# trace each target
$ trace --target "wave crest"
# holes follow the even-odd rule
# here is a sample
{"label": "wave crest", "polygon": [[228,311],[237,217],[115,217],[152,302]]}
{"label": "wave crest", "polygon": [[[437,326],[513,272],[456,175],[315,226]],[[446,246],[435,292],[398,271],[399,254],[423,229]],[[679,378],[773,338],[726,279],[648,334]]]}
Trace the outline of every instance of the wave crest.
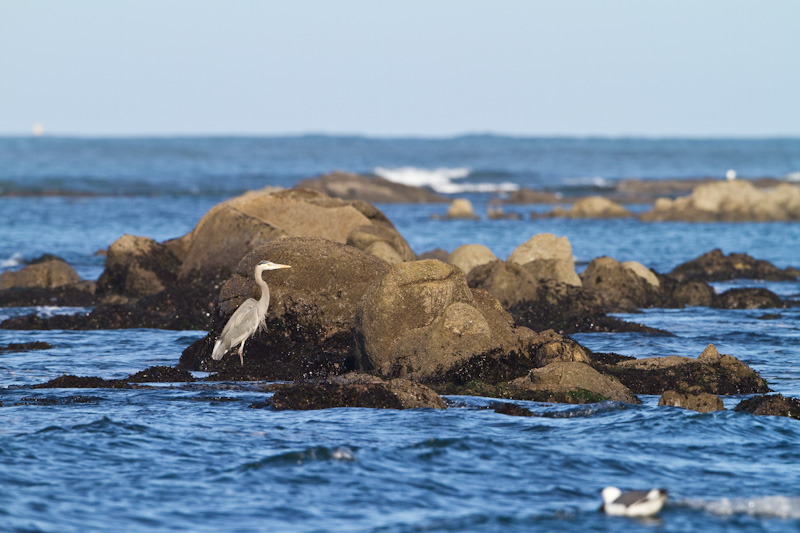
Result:
{"label": "wave crest", "polygon": [[774,496],[763,496],[754,498],[724,498],[712,501],[698,500],[687,500],[682,502],[689,507],[719,515],[730,516],[728,515],[744,514],[755,517],[761,517],[787,519],[800,519],[800,497]]}
{"label": "wave crest", "polygon": [[446,194],[454,194],[468,192],[490,193],[495,192],[508,192],[518,190],[519,186],[511,182],[495,183],[455,183],[454,181],[469,177],[472,173],[471,169],[465,167],[428,169],[413,167],[390,168],[376,167],[374,173],[383,178],[393,182],[416,187],[428,187],[439,193]]}

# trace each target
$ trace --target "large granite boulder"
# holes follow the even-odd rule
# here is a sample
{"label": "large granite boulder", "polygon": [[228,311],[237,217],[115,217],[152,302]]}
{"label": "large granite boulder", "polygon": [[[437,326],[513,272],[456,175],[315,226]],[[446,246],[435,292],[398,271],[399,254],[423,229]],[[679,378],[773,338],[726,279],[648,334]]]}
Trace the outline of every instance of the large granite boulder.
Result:
{"label": "large granite boulder", "polygon": [[467,276],[468,286],[486,290],[501,302],[504,307],[508,308],[521,302],[533,301],[538,298],[539,283],[530,271],[522,266],[514,263],[497,260],[472,267]]}
{"label": "large granite boulder", "polygon": [[165,246],[149,238],[125,234],[111,244],[107,252],[104,271],[98,281],[98,293],[105,301],[126,300],[134,300],[144,296],[158,293],[176,282],[180,264],[178,258]]}
{"label": "large granite boulder", "polygon": [[771,189],[760,190],[752,182],[745,180],[732,181],[719,181],[701,185],[695,188],[689,196],[680,197],[673,200],[666,198],[659,198],[651,210],[640,215],[640,220],[651,221],[677,220],[695,222],[722,221],[777,221],[800,220],[800,187],[785,183]]}
{"label": "large granite boulder", "polygon": [[[355,332],[359,367],[388,377],[406,377],[417,380],[443,380],[487,354],[519,354],[525,351],[524,341],[530,332],[519,335],[506,313],[484,292],[475,295],[468,285],[462,271],[456,267],[434,260],[425,260],[394,265],[383,277],[366,292],[359,307]],[[481,365],[488,366],[490,362],[482,358]]]}
{"label": "large granite boulder", "polygon": [[81,282],[81,278],[71,266],[59,258],[54,256],[43,261],[31,263],[17,271],[6,271],[0,274],[0,291],[12,288],[38,288],[51,289]]}
{"label": "large granite boulder", "polygon": [[262,244],[247,254],[239,263],[235,271],[220,289],[218,306],[221,316],[228,317],[246,298],[260,298],[260,288],[256,285],[253,272],[257,264],[262,260],[291,265],[291,269],[268,272],[263,275],[269,286],[271,295],[268,318],[277,318],[290,314],[301,326],[320,328],[328,335],[338,332],[351,330],[354,324],[358,303],[367,290],[389,270],[390,265],[376,257],[353,247],[314,237],[291,237]]}
{"label": "large granite boulder", "polygon": [[518,264],[527,267],[537,279],[550,279],[577,286],[581,286],[581,280],[575,271],[574,260],[570,243],[566,237],[557,237],[548,233],[536,235],[516,248],[508,257],[507,262]]}
{"label": "large granite boulder", "polygon": [[[661,299],[659,286],[654,284],[651,279],[637,272],[638,267],[630,268],[609,257],[601,257],[593,259],[581,275],[584,289],[593,291],[598,294],[607,310],[617,312],[633,311],[641,307],[652,307],[660,303]],[[647,271],[656,281],[658,283],[656,276],[651,271]]]}
{"label": "large granite boulder", "polygon": [[295,187],[317,190],[331,197],[347,200],[360,200],[372,203],[433,203],[448,202],[447,198],[422,187],[416,187],[394,182],[378,176],[366,176],[345,172],[338,171],[315,178],[300,181]]}
{"label": "large granite boulder", "polygon": [[739,253],[733,253],[726,255],[719,249],[715,249],[694,259],[681,264],[674,268],[668,275],[673,278],[680,281],[701,281],[705,282],[722,281],[734,279],[757,279],[777,281],[793,281],[797,278],[795,269],[780,269],[768,261],[755,259],[747,254]]}
{"label": "large granite boulder", "polygon": [[616,377],[636,394],[646,394],[659,395],[669,390],[690,394],[708,393],[720,395],[761,393],[770,392],[766,381],[740,360],[730,355],[721,355],[713,344],[709,344],[697,359],[679,356],[653,357],[622,361],[615,364],[595,364],[596,368],[603,373]]}
{"label": "large granite boulder", "polygon": [[613,377],[603,375],[586,363],[576,362],[554,362],[543,367],[531,370],[529,375],[511,381],[509,385],[517,390],[538,393],[536,398],[542,401],[554,401],[564,403],[591,403],[609,400],[637,404],[642,402],[629,389]]}
{"label": "large granite boulder", "polygon": [[[189,244],[183,243],[187,251],[180,272],[182,278],[197,272],[218,272],[223,270],[232,271],[246,253],[264,243],[289,236],[304,237],[319,237],[341,243],[347,243],[353,233],[351,242],[356,245],[373,246],[381,252],[384,246],[374,244],[381,241],[393,247],[400,243],[394,250],[403,261],[415,258],[407,244],[397,233],[390,221],[374,206],[358,200],[346,201],[329,197],[319,192],[303,189],[289,189],[279,191],[253,191],[215,206],[204,216],[186,239]],[[363,226],[380,226],[386,230],[383,234],[366,237]],[[388,232],[395,234],[391,237],[386,236]]]}
{"label": "large granite boulder", "polygon": [[448,257],[446,262],[459,267],[465,275],[469,275],[470,271],[475,267],[499,260],[488,247],[478,244],[466,244],[455,249]]}

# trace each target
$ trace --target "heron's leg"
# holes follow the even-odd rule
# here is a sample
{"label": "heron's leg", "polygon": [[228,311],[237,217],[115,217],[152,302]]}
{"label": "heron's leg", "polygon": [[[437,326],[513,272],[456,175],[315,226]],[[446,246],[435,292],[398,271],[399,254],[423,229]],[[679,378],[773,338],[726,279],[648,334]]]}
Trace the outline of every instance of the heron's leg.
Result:
{"label": "heron's leg", "polygon": [[238,351],[240,358],[241,366],[244,366],[243,359],[243,351],[245,343],[245,341],[241,341],[243,342],[241,343]]}

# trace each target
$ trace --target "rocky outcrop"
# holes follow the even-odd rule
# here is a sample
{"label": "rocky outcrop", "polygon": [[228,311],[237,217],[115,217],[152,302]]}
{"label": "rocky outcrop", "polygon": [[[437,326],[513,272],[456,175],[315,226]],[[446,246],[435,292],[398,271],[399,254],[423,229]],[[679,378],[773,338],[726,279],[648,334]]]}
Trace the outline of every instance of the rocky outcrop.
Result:
{"label": "rocky outcrop", "polygon": [[661,304],[660,284],[655,274],[641,266],[644,270],[639,273],[639,267],[628,267],[609,257],[603,257],[592,260],[581,275],[584,288],[595,292],[601,299],[604,309],[610,312],[630,312],[642,307],[653,307]]}
{"label": "rocky outcrop", "polygon": [[707,393],[694,394],[680,393],[673,390],[663,392],[659,400],[658,406],[672,406],[695,411],[702,413],[725,410],[722,399],[718,396],[713,394]]}
{"label": "rocky outcrop", "polygon": [[124,378],[109,380],[93,376],[87,376],[63,375],[43,383],[32,386],[33,389],[59,388],[134,388],[143,383],[162,383],[195,382],[195,378],[187,371],[173,367],[161,366],[153,366]]}
{"label": "rocky outcrop", "polygon": [[517,264],[497,260],[472,267],[466,278],[470,287],[483,289],[499,300],[505,308],[509,308],[519,303],[533,301],[538,298],[539,281],[525,268]]}
{"label": "rocky outcrop", "polygon": [[0,290],[15,288],[38,288],[49,289],[76,284],[82,281],[80,277],[73,268],[61,259],[51,256],[53,258],[42,261],[32,262],[18,271],[6,271],[0,274]]}
{"label": "rocky outcrop", "polygon": [[595,364],[596,368],[603,373],[616,377],[636,394],[660,395],[669,390],[690,394],[708,393],[721,395],[763,393],[769,391],[766,381],[741,361],[730,355],[720,355],[713,344],[709,344],[697,359],[679,356],[653,357],[624,361],[614,364]]}
{"label": "rocky outcrop", "polygon": [[581,286],[581,280],[575,271],[574,260],[570,243],[566,237],[557,238],[550,233],[536,235],[516,248],[506,260],[510,263],[514,263],[524,266],[538,279],[550,279],[577,286]]}
{"label": "rocky outcrop", "polygon": [[589,196],[577,200],[568,210],[557,206],[552,211],[540,216],[549,217],[579,219],[594,218],[599,219],[622,218],[628,218],[634,215],[625,207],[605,197],[599,196]]}
{"label": "rocky outcrop", "polygon": [[761,190],[748,180],[734,180],[732,181],[719,181],[701,185],[695,188],[689,196],[681,197],[675,199],[659,198],[651,210],[640,215],[640,219],[646,221],[678,221],[701,222],[724,221],[777,221],[800,220],[800,188],[785,182],[771,189]]}
{"label": "rocky outcrop", "polygon": [[488,247],[478,244],[467,244],[456,248],[448,257],[446,262],[460,268],[465,275],[469,275],[470,271],[475,267],[499,260]]}
{"label": "rocky outcrop", "polygon": [[338,171],[329,174],[300,181],[295,187],[315,190],[332,197],[347,200],[359,200],[372,203],[436,203],[447,202],[448,199],[425,188],[411,186],[394,182],[378,176],[366,176],[345,172]]}
{"label": "rocky outcrop", "polygon": [[385,380],[365,374],[351,373],[324,381],[303,381],[279,388],[268,401],[276,410],[305,410],[350,407],[390,409],[426,408],[442,409],[446,408],[444,400],[431,389],[421,384],[404,379]]}
{"label": "rocky outcrop", "polygon": [[778,395],[765,395],[757,396],[743,400],[734,408],[734,411],[741,411],[748,412],[755,415],[782,416],[788,417],[800,420],[800,400],[793,398]]}
{"label": "rocky outcrop", "polygon": [[670,277],[680,281],[700,281],[705,282],[722,281],[734,279],[753,279],[777,281],[793,281],[797,279],[796,271],[792,269],[780,269],[768,261],[755,259],[747,254],[739,253],[732,253],[726,256],[720,249],[715,249],[676,267],[669,273]]}
{"label": "rocky outcrop", "polygon": [[514,204],[552,204],[559,203],[564,201],[563,195],[559,193],[555,193],[543,191],[538,191],[530,189],[522,188],[521,189],[508,193],[508,197],[504,201],[505,203]]}
{"label": "rocky outcrop", "polygon": [[121,302],[134,301],[144,296],[159,293],[176,282],[180,265],[178,258],[165,246],[149,238],[125,234],[110,245],[106,256],[105,269],[98,281],[97,293],[105,302]]}
{"label": "rocky outcrop", "polygon": [[616,379],[607,375],[603,375],[586,363],[576,362],[554,362],[543,367],[532,370],[528,376],[522,377],[510,382],[510,386],[520,391],[537,393],[539,398],[548,398],[539,401],[554,401],[566,403],[591,403],[609,400],[637,404],[641,402],[631,391]]}
{"label": "rocky outcrop", "polygon": [[521,353],[525,348],[509,316],[499,321],[497,313],[504,313],[499,305],[487,305],[488,295],[484,292],[475,297],[460,269],[434,260],[426,260],[394,265],[381,280],[367,291],[359,306],[355,335],[360,368],[391,377],[407,377],[417,380],[446,380],[446,376],[458,372],[476,359],[492,354]]}
{"label": "rocky outcrop", "polygon": [[[185,239],[186,256],[180,270],[180,276],[185,277],[194,272],[209,272],[232,271],[244,255],[261,244],[290,236],[304,237],[313,236],[341,243],[351,242],[384,253],[387,244],[403,261],[415,258],[406,242],[397,233],[390,221],[374,206],[357,200],[347,201],[329,197],[319,192],[303,189],[288,189],[277,192],[254,191],[222,203],[211,209]],[[378,226],[384,230],[370,233],[363,226]]]}
{"label": "rocky outcrop", "polygon": [[715,307],[729,309],[757,309],[784,308],[788,306],[779,296],[765,288],[733,288],[715,296],[711,306]]}

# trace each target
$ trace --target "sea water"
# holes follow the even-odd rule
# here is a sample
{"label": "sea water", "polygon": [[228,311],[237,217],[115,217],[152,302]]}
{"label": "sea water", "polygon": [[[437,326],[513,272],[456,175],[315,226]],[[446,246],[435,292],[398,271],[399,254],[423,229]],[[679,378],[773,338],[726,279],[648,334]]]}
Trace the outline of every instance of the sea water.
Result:
{"label": "sea water", "polygon": [[[343,409],[286,413],[251,407],[267,397],[263,383],[161,384],[152,389],[33,389],[29,387],[65,373],[119,378],[152,365],[175,365],[182,350],[205,332],[136,329],[113,331],[0,331],[0,347],[15,342],[46,341],[52,349],[0,354],[0,530],[15,531],[621,531],[786,531],[800,529],[800,422],[788,418],[755,416],[729,411],[704,414],[657,406],[658,396],[641,396],[642,406],[609,402],[582,406],[518,402],[538,415],[532,418],[509,417],[487,409],[492,399],[450,396],[447,411]],[[335,170],[380,174],[471,199],[482,216],[490,199],[519,186],[569,193],[607,189],[625,176],[646,179],[720,177],[731,167],[741,176],[791,179],[800,168],[800,140],[539,139],[484,137],[432,139],[294,138],[146,139],[0,138],[0,270],[14,269],[45,252],[64,257],[87,280],[99,277],[104,259],[95,253],[126,232],[162,240],[186,234],[211,206],[244,191],[269,185],[290,186],[304,178]],[[537,232],[568,236],[580,269],[597,255],[638,261],[663,273],[713,248],[746,253],[782,266],[800,266],[800,223],[642,223],[634,221],[530,219],[539,206],[506,206],[522,215],[522,220],[435,221],[429,215],[445,213],[446,205],[379,205],[417,253],[469,243],[487,244],[501,259]],[[621,317],[671,332],[671,337],[642,334],[577,334],[572,337],[592,349],[635,356],[698,355],[709,342],[746,362],[767,379],[772,390],[800,397],[800,313],[797,308],[774,310],[686,309],[653,309]],[[614,518],[598,513],[600,490],[608,484],[633,489],[665,487],[671,498],[656,522]],[[791,302],[800,299],[800,282],[738,281],[713,284],[718,292],[734,286],[765,286]],[[0,318],[33,312],[45,315],[80,310],[37,307],[0,309]],[[741,397],[726,397],[725,406],[732,409]]]}

